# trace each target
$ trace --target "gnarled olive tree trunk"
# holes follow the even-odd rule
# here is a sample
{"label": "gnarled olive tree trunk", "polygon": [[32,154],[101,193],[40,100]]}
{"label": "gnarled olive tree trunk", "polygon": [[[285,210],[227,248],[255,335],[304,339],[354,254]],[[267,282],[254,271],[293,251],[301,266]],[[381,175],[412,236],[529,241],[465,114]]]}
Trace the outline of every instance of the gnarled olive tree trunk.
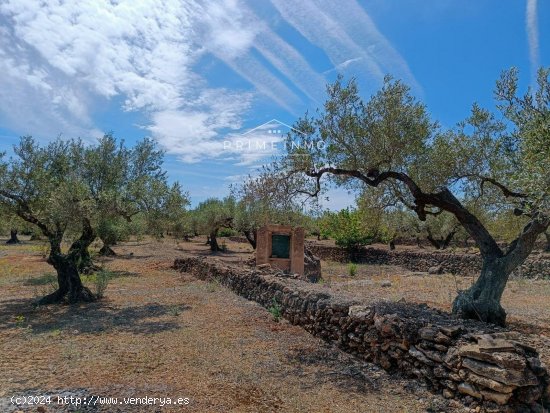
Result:
{"label": "gnarled olive tree trunk", "polygon": [[[453,314],[463,318],[472,318],[501,325],[505,324],[506,314],[500,303],[501,298],[510,274],[527,259],[540,235],[548,230],[550,223],[550,217],[544,213],[534,211],[530,215],[530,221],[516,239],[504,253],[481,221],[465,207],[461,203],[447,187],[438,188],[435,192],[424,192],[410,176],[402,172],[370,170],[365,176],[360,170],[349,170],[330,166],[314,170],[301,171],[308,176],[316,179],[316,192],[306,192],[315,197],[321,190],[320,179],[325,174],[329,174],[352,177],[359,179],[368,186],[376,187],[387,180],[395,180],[406,186],[415,202],[406,206],[415,211],[421,221],[425,221],[428,214],[433,212],[429,207],[435,207],[453,214],[460,224],[475,242],[480,251],[483,261],[481,274],[473,286],[464,291],[460,291],[453,303]],[[523,194],[512,191],[492,178],[478,177],[484,182],[490,182],[499,188],[507,197],[524,198]]]}
{"label": "gnarled olive tree trunk", "polygon": [[445,238],[441,237],[443,238],[436,239],[433,235],[429,229],[427,231],[427,238],[430,243],[438,250],[443,250],[447,248],[450,244],[456,233],[458,229],[454,229],[450,232],[449,232]]}
{"label": "gnarled olive tree trunk", "polygon": [[506,319],[506,313],[500,303],[504,291],[510,274],[524,262],[533,249],[537,238],[547,228],[549,223],[547,218],[530,221],[520,235],[509,247],[505,254],[498,248],[483,248],[483,242],[489,240],[479,234],[476,240],[482,253],[483,261],[480,275],[476,281],[469,289],[459,292],[453,303],[452,312],[460,317],[475,319],[504,326]]}
{"label": "gnarled olive tree trunk", "polygon": [[9,245],[21,243],[17,236],[18,232],[17,229],[11,229],[10,232],[10,239],[5,243]]}
{"label": "gnarled olive tree trunk", "polygon": [[453,303],[452,312],[462,318],[473,319],[478,319],[487,322],[499,325],[505,325],[506,317],[506,313],[500,304],[501,298],[507,283],[510,273],[502,261],[502,258],[491,257],[483,260],[481,272],[475,283],[467,290],[459,292]]}
{"label": "gnarled olive tree trunk", "polygon": [[254,250],[256,249],[257,241],[256,242],[257,231],[255,230],[244,230],[243,233],[247,240]]}
{"label": "gnarled olive tree trunk", "polygon": [[105,245],[105,243],[99,251],[99,254],[102,256],[116,256],[116,254],[114,250],[108,245]]}
{"label": "gnarled olive tree trunk", "polygon": [[82,233],[79,239],[75,240],[65,255],[61,250],[62,233],[54,234],[50,234],[50,242],[51,250],[47,262],[55,268],[57,272],[58,284],[58,289],[54,292],[46,296],[39,300],[38,304],[43,305],[62,302],[66,298],[69,303],[84,302],[91,302],[96,300],[97,298],[88,288],[83,285],[80,276],[80,267],[89,260],[91,262],[88,248],[94,240],[97,237],[88,220],[84,220]]}
{"label": "gnarled olive tree trunk", "polygon": [[95,295],[86,287],[82,284],[76,260],[68,254],[61,254],[56,252],[51,254],[48,259],[48,263],[52,265],[57,270],[58,285],[58,289],[54,292],[42,298],[39,302],[40,305],[52,304],[62,302],[66,296],[68,303],[85,302],[91,302],[96,300]]}
{"label": "gnarled olive tree trunk", "polygon": [[115,242],[108,242],[111,241],[107,238],[100,238],[103,244],[103,245],[99,251],[100,256],[116,256],[116,255],[115,251],[111,247],[117,243]]}
{"label": "gnarled olive tree trunk", "polygon": [[210,249],[212,252],[216,252],[221,251],[221,249],[218,244],[217,239],[218,229],[215,229],[213,232],[212,230],[209,236],[209,241]]}

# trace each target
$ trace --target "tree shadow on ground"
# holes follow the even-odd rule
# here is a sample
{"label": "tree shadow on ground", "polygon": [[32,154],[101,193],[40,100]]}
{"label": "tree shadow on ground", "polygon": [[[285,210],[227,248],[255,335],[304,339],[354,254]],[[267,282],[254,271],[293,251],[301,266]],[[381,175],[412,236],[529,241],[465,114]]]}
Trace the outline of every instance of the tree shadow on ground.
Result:
{"label": "tree shadow on ground", "polygon": [[[321,386],[326,383],[336,384],[342,391],[361,393],[381,393],[390,381],[398,388],[402,388],[404,393],[414,394],[427,389],[422,383],[403,376],[399,371],[395,371],[390,374],[375,364],[361,360],[340,350],[328,343],[324,342],[313,350],[295,349],[286,356],[287,361],[294,366],[296,375],[314,374],[315,381],[310,387]],[[313,366],[313,373],[311,371]]]}
{"label": "tree shadow on ground", "polygon": [[154,255],[135,255],[134,253],[130,253],[128,254],[117,254],[116,256],[112,257],[105,257],[103,258],[107,261],[113,261],[117,259],[129,260],[144,259],[153,258],[156,256]]}
{"label": "tree shadow on ground", "polygon": [[297,349],[289,353],[286,357],[288,362],[295,367],[298,375],[305,374],[304,370],[314,367],[315,382],[318,384],[327,383],[332,383],[345,390],[358,392],[373,391],[379,390],[381,385],[381,379],[385,374],[380,368],[371,363],[367,363],[342,352],[327,343],[322,343],[312,351],[309,349],[305,351]]}
{"label": "tree shadow on ground", "polygon": [[56,285],[57,283],[57,277],[55,274],[51,273],[46,273],[42,275],[37,277],[33,277],[26,279],[23,283],[24,286],[40,286],[49,285],[51,284]]}
{"label": "tree shadow on ground", "polygon": [[[35,277],[31,277],[23,281],[23,286],[46,286],[51,285],[56,288],[57,284],[57,275],[52,273],[44,273],[43,275]],[[121,270],[108,270],[109,278],[114,279],[126,277],[137,277],[141,274],[135,272]],[[90,275],[83,274],[82,277],[83,281],[86,281],[86,277]]]}
{"label": "tree shadow on ground", "polygon": [[164,305],[152,303],[121,308],[110,306],[107,301],[100,301],[95,303],[68,305],[53,305],[45,307],[36,307],[32,299],[13,299],[0,302],[0,331],[8,330],[16,328],[26,328],[34,334],[42,334],[62,330],[67,330],[74,334],[90,333],[125,332],[136,334],[153,334],[177,329],[181,327],[177,319],[178,315],[192,308],[186,304]]}

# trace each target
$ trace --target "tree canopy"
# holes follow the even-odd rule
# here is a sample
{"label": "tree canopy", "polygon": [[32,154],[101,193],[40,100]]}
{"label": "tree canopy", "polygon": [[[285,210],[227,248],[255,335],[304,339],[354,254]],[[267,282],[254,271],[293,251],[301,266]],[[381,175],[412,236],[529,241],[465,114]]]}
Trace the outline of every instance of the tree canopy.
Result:
{"label": "tree canopy", "polygon": [[[516,70],[503,73],[497,85],[495,94],[502,112],[502,119],[475,104],[472,108],[471,115],[452,129],[444,129],[431,119],[426,107],[411,95],[409,88],[400,81],[386,77],[382,88],[367,101],[361,99],[356,83],[353,79],[346,83],[341,77],[327,88],[328,96],[323,108],[314,116],[307,114],[293,126],[301,133],[289,133],[286,154],[277,166],[302,187],[297,191],[315,196],[323,191],[325,177],[339,185],[362,188],[375,188],[385,196],[398,202],[415,213],[422,222],[430,215],[438,215],[444,211],[452,215],[475,241],[484,259],[481,276],[473,287],[459,294],[453,305],[453,311],[461,316],[504,324],[506,314],[499,303],[509,275],[530,253],[538,236],[546,230],[550,222],[548,172],[549,161],[550,89],[547,70],[541,70],[537,89],[518,97]],[[528,217],[528,223],[506,250],[501,249],[482,221],[467,204],[480,198],[490,210],[513,209],[518,216]],[[306,144],[291,144],[304,140]]]}
{"label": "tree canopy", "polygon": [[[120,216],[128,220],[140,212],[162,211],[177,198],[181,207],[187,202],[178,185],[170,187],[162,167],[163,153],[157,149],[154,142],[146,139],[137,143],[133,148],[127,148],[110,135],[105,135],[97,144],[85,145],[80,139],[57,139],[43,146],[30,136],[23,137],[14,149],[15,156],[8,159],[0,158],[0,204],[11,213],[23,220],[38,227],[50,244],[49,263],[57,269],[59,289],[40,301],[44,304],[60,301],[67,297],[70,302],[95,300],[93,294],[82,285],[79,274],[83,264],[89,260],[88,248],[96,237],[99,224],[110,217]],[[63,240],[70,241],[70,247],[66,253],[62,248]]]}

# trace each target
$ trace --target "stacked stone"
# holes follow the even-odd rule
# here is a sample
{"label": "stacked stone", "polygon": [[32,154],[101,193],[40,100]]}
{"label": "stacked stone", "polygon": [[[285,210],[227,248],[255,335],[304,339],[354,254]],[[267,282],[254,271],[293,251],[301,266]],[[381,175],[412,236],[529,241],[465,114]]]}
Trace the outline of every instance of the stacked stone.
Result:
{"label": "stacked stone", "polygon": [[[364,248],[354,252],[350,252],[342,248],[330,246],[318,245],[311,243],[307,246],[313,253],[322,259],[340,262],[354,262],[381,265],[397,265],[413,271],[427,272],[433,268],[439,268],[438,273],[443,272],[460,275],[474,275],[479,274],[481,267],[481,258],[479,254],[454,254],[433,251],[429,252],[401,251],[393,251],[374,248]],[[514,271],[512,275],[527,278],[550,278],[550,261],[542,256],[532,256]]]}
{"label": "stacked stone", "polygon": [[397,372],[425,381],[431,389],[449,399],[457,399],[473,408],[497,412],[541,411],[541,403],[550,403],[550,376],[540,361],[536,350],[522,343],[522,336],[487,324],[453,319],[447,314],[419,305],[396,303],[380,303],[373,305],[364,305],[346,297],[331,295],[318,286],[294,279],[278,277],[268,266],[258,269],[246,269],[208,262],[203,258],[176,260],[174,267],[203,279],[215,278],[237,293],[266,307],[278,303],[283,317],[313,334],[335,344],[345,351],[379,365],[389,372]]}

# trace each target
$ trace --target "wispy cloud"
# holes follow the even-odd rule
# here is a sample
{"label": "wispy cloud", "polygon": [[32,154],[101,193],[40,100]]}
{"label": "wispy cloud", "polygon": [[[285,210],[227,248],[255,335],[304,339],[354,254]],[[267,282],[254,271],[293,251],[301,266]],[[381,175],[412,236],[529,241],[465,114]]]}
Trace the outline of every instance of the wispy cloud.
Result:
{"label": "wispy cloud", "polygon": [[[218,156],[220,150],[215,150],[225,134],[241,127],[241,120],[250,108],[255,93],[263,94],[291,113],[296,106],[303,104],[302,99],[281,79],[286,79],[309,98],[318,98],[322,94],[324,83],[322,76],[313,71],[303,56],[264,23],[242,2],[237,0],[199,1],[158,0],[107,2],[99,5],[88,2],[61,3],[49,2],[39,4],[31,0],[6,0],[0,4],[0,69],[3,75],[0,79],[0,111],[5,125],[19,131],[47,136],[65,135],[96,136],[100,135],[93,122],[93,109],[115,98],[122,98],[121,110],[142,112],[146,123],[144,127],[170,152],[187,162],[195,162],[201,158]],[[252,91],[211,88],[196,67],[198,60],[208,54],[217,57],[254,86]],[[258,56],[263,56],[273,67],[266,66]]]}
{"label": "wispy cloud", "polygon": [[[363,75],[367,76],[372,80],[378,80],[382,78],[383,74],[377,62],[371,57],[369,52],[361,47],[347,34],[342,25],[331,16],[322,10],[313,2],[295,2],[288,0],[272,0],[273,4],[285,20],[293,26],[306,38],[312,43],[323,49],[331,61],[335,66],[349,59],[350,56],[360,56],[364,58],[363,65]],[[345,5],[340,6],[340,2],[338,7],[345,7]]]}
{"label": "wispy cloud", "polygon": [[322,73],[327,74],[333,72],[339,72],[346,69],[352,63],[361,61],[362,57],[358,57],[358,58],[349,59],[335,66],[335,67],[324,72]]}
{"label": "wispy cloud", "polygon": [[[354,68],[361,71],[361,77],[366,78],[371,85],[379,83],[385,74],[389,73],[403,79],[417,91],[421,92],[421,88],[413,75],[406,62],[390,43],[380,32],[373,21],[363,8],[354,0],[344,0],[337,2],[326,0],[315,0],[308,2],[296,2],[289,0],[272,0],[273,4],[285,19],[310,41],[323,49],[335,67],[342,72],[347,66],[346,62],[353,58],[355,63]],[[360,75],[356,70],[355,74]]]}
{"label": "wispy cloud", "polygon": [[[300,99],[281,79],[286,79],[295,87],[314,100],[320,99],[324,90],[324,79],[319,73],[315,72],[300,53],[271,29],[266,23],[260,20],[250,7],[244,2],[239,2],[232,0],[225,0],[218,3],[210,2],[205,10],[204,19],[201,25],[207,51],[211,53],[230,67],[241,76],[252,84],[260,92],[279,104],[283,108],[292,113],[294,108],[301,103]],[[274,68],[275,72],[260,61],[259,56],[268,61]]]}
{"label": "wispy cloud", "polygon": [[540,65],[539,48],[538,22],[537,19],[537,0],[527,0],[526,11],[526,26],[529,48],[529,54],[531,69],[532,84],[536,83],[537,71]]}
{"label": "wispy cloud", "polygon": [[[6,28],[0,48],[7,58],[2,59],[3,71],[11,73],[8,83],[12,105],[19,109],[1,111],[11,116],[13,127],[20,130],[29,129],[44,135],[57,128],[57,132],[72,133],[79,129],[94,129],[91,114],[95,103],[119,96],[123,98],[123,109],[149,112],[176,109],[186,100],[186,88],[196,77],[190,68],[195,58],[194,45],[185,39],[191,30],[189,12],[176,1],[141,3],[127,2],[94,4],[90,2],[59,3],[55,2],[37,3],[31,0],[8,1],[0,4],[0,14]],[[28,119],[35,120],[30,125]]]}
{"label": "wispy cloud", "polygon": [[[263,95],[291,114],[323,99],[325,79],[306,58],[303,50],[299,50],[266,21],[258,17],[259,6],[250,0],[123,0],[107,2],[37,2],[33,0],[1,0],[0,6],[0,119],[4,126],[18,132],[50,137],[60,134],[93,138],[100,135],[95,120],[97,110],[109,104],[121,111],[140,113],[143,130],[157,139],[164,149],[186,162],[197,162],[203,159],[229,156],[232,162],[248,165],[259,160],[260,153],[228,153],[222,149],[224,140],[236,141],[244,120],[259,95]],[[272,0],[280,15],[296,28],[314,45],[321,47],[338,70],[358,68],[368,81],[378,82],[389,67],[407,76],[407,64],[378,31],[370,18],[354,0],[337,3],[324,0],[305,2],[291,2],[287,0]],[[206,59],[219,60],[252,86],[240,89],[211,86],[198,64]],[[223,84],[223,79],[216,79],[216,85]]]}
{"label": "wispy cloud", "polygon": [[226,133],[241,128],[241,116],[249,109],[252,95],[243,93],[233,93],[223,89],[205,91],[200,97],[189,102],[185,107],[181,107],[176,110],[168,110],[156,112],[151,115],[152,123],[147,127],[169,153],[177,155],[182,161],[190,163],[198,162],[207,157],[215,158],[224,155],[223,143],[219,138],[222,133]]}
{"label": "wispy cloud", "polygon": [[316,0],[317,6],[332,16],[339,22],[346,32],[352,39],[356,39],[372,58],[377,62],[384,74],[391,74],[406,81],[417,93],[423,93],[421,85],[418,83],[406,61],[390,42],[380,31],[373,20],[361,5],[355,0],[344,0],[338,3],[328,0]]}

